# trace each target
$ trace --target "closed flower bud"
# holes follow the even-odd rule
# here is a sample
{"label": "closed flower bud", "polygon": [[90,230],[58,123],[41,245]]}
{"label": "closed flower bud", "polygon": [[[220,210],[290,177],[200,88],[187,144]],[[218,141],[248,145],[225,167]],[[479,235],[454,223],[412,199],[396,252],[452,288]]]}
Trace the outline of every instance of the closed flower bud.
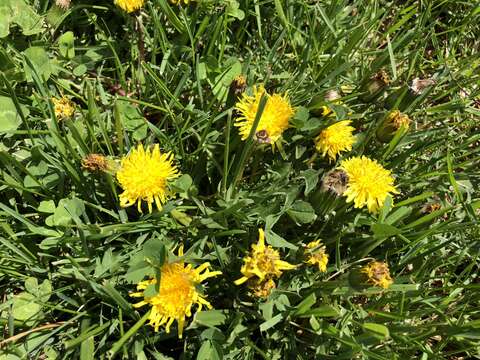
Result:
{"label": "closed flower bud", "polygon": [[328,90],[323,96],[319,95],[314,96],[310,103],[309,108],[312,114],[316,116],[326,116],[332,114],[333,110],[328,106],[328,103],[338,104],[341,97],[337,90]]}
{"label": "closed flower bud", "polygon": [[398,110],[391,110],[385,117],[381,124],[377,130],[376,134],[379,141],[386,143],[390,142],[398,131],[402,131],[406,132],[409,128],[411,120],[406,114],[402,113]]}
{"label": "closed flower bud", "polygon": [[383,70],[381,70],[372,77],[362,85],[360,90],[362,93],[361,100],[369,102],[380,96],[384,91],[390,83],[389,75]]}
{"label": "closed flower bud", "polygon": [[334,169],[324,175],[319,189],[310,196],[310,202],[318,215],[326,215],[333,211],[343,204],[341,197],[347,188],[348,182],[348,176],[345,171],[338,169]]}

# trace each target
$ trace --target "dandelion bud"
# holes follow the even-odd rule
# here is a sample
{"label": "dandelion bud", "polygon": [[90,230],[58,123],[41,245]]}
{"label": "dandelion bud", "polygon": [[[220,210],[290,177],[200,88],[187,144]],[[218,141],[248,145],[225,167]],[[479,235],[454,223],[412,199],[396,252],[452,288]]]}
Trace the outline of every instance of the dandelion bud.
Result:
{"label": "dandelion bud", "polygon": [[309,107],[311,112],[316,116],[326,116],[332,114],[333,110],[328,106],[328,103],[338,103],[341,96],[336,90],[329,90],[322,96],[318,95],[313,97],[310,103]]}
{"label": "dandelion bud", "polygon": [[407,131],[412,120],[406,114],[402,113],[398,110],[393,110],[388,113],[381,124],[376,133],[378,140],[382,142],[387,143],[392,140],[397,131]]}
{"label": "dandelion bud", "polygon": [[387,73],[383,70],[381,70],[372,77],[362,85],[360,91],[364,94],[361,96],[361,100],[369,102],[380,96],[390,83],[391,82]]}
{"label": "dandelion bud", "polygon": [[341,197],[346,190],[348,185],[348,176],[346,172],[340,169],[334,169],[325,174],[322,180],[320,188],[310,197],[310,202],[318,215],[326,215],[341,206],[342,202]]}

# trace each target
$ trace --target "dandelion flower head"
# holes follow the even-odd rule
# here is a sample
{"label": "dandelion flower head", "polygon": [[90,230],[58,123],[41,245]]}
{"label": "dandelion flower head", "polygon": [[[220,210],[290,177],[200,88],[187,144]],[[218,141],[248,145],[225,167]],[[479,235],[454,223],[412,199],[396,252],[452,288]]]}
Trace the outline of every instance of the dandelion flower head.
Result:
{"label": "dandelion flower head", "polygon": [[132,149],[130,153],[121,160],[120,168],[116,175],[121,186],[124,191],[119,197],[121,206],[126,207],[137,203],[138,211],[141,212],[141,201],[147,202],[148,207],[150,214],[152,211],[152,205],[154,201],[159,211],[167,200],[170,194],[168,187],[168,181],[173,179],[179,176],[178,168],[173,164],[173,153],[161,154],[158,143],[151,148],[144,149],[142,144],[139,144],[137,148]]}
{"label": "dandelion flower head", "polygon": [[115,0],[115,4],[121,8],[123,10],[128,13],[130,13],[135,11],[144,6],[145,0]]}
{"label": "dandelion flower head", "polygon": [[389,269],[387,264],[383,262],[377,261],[372,261],[366,265],[362,267],[361,272],[366,275],[367,281],[369,283],[372,285],[381,287],[385,289],[389,288],[393,281],[390,275]]}
{"label": "dandelion flower head", "polygon": [[383,168],[379,163],[364,156],[359,157],[353,157],[342,161],[340,165],[340,169],[346,172],[348,179],[347,189],[342,194],[347,197],[346,202],[354,202],[354,208],[360,208],[367,206],[370,213],[376,213],[380,207],[382,207],[387,197],[392,193],[398,193],[394,185],[394,181],[390,171]]}
{"label": "dandelion flower head", "polygon": [[195,1],[193,0],[170,0],[170,2],[176,5],[181,5],[183,3],[186,5],[190,4],[188,3]]}
{"label": "dandelion flower head", "polygon": [[[181,339],[186,318],[192,316],[192,306],[198,305],[197,311],[201,311],[203,306],[211,310],[212,306],[197,289],[198,285],[207,279],[221,274],[221,271],[210,271],[208,262],[204,263],[196,268],[193,268],[191,264],[185,265],[184,261],[167,263],[161,267],[161,275],[159,289],[158,293],[153,296],[145,296],[145,289],[151,285],[155,285],[157,280],[153,279],[142,281],[137,286],[137,292],[131,294],[132,297],[143,297],[143,300],[133,305],[135,308],[147,305],[151,306],[151,311],[149,317],[149,323],[154,329],[157,332],[160,327],[165,327],[165,331],[169,334],[170,328],[175,320],[178,324],[178,335]],[[179,247],[178,255],[183,257],[183,247]]]}
{"label": "dandelion flower head", "polygon": [[54,106],[54,110],[56,118],[59,120],[70,118],[74,115],[75,109],[75,105],[71,100],[64,96],[60,98],[53,98],[51,99]]}
{"label": "dandelion flower head", "polygon": [[281,136],[284,131],[288,128],[290,119],[294,114],[296,110],[291,106],[287,95],[276,94],[270,95],[266,92],[263,86],[257,87],[253,87],[253,96],[243,93],[240,101],[236,103],[236,109],[241,115],[235,120],[235,126],[238,127],[242,140],[247,140],[255,120],[261,98],[264,93],[267,98],[266,104],[256,130],[255,138],[258,142],[274,144]]}
{"label": "dandelion flower head", "polygon": [[239,285],[256,276],[260,282],[266,279],[270,279],[274,277],[280,277],[284,269],[285,270],[290,270],[296,268],[296,266],[280,259],[280,255],[278,251],[273,249],[270,245],[265,246],[265,237],[263,229],[259,229],[259,239],[257,244],[253,244],[250,254],[243,259],[244,264],[241,269],[243,276],[235,281],[235,285]]}
{"label": "dandelion flower head", "polygon": [[310,265],[318,265],[319,271],[322,272],[326,272],[327,268],[328,260],[328,254],[326,254],[326,247],[322,244],[320,240],[316,240],[318,241],[313,241],[307,244],[306,248],[306,252],[307,258],[306,263]]}
{"label": "dandelion flower head", "polygon": [[315,142],[316,149],[324,156],[328,155],[328,156],[331,161],[335,161],[338,154],[343,151],[350,151],[355,142],[355,138],[353,134],[354,128],[350,126],[351,122],[350,120],[343,120],[332,125],[321,131],[321,133],[316,137]]}

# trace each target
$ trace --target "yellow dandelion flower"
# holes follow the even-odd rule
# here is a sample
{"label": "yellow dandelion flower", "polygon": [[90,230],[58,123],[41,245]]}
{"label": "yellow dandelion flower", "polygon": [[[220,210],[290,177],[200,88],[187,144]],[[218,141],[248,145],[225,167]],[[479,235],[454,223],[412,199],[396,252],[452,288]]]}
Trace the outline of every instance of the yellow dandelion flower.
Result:
{"label": "yellow dandelion flower", "polygon": [[71,100],[64,96],[60,98],[52,98],[51,100],[54,106],[54,110],[56,118],[59,120],[63,120],[69,118],[70,118],[74,115],[75,109],[75,105]]}
{"label": "yellow dandelion flower", "polygon": [[343,120],[332,125],[321,131],[321,133],[315,138],[315,145],[318,152],[320,152],[323,156],[328,155],[330,161],[334,161],[339,153],[343,151],[350,151],[355,141],[355,138],[353,134],[354,128],[350,126],[351,122],[350,120]]}
{"label": "yellow dandelion flower", "polygon": [[175,5],[181,5],[183,2],[183,4],[188,5],[189,3],[195,1],[193,0],[170,0],[171,3]]}
{"label": "yellow dandelion flower", "polygon": [[[197,291],[197,286],[207,279],[221,274],[221,271],[210,271],[208,262],[204,263],[196,268],[193,268],[191,264],[185,265],[183,261],[178,262],[164,264],[161,268],[161,276],[159,288],[159,292],[155,295],[150,297],[143,294],[149,285],[156,284],[156,279],[152,279],[140,282],[137,286],[137,292],[131,294],[132,297],[143,297],[143,300],[133,305],[135,308],[147,305],[151,305],[151,312],[149,316],[149,323],[154,329],[157,332],[160,327],[165,327],[165,331],[169,334],[172,323],[176,320],[178,324],[178,335],[181,339],[186,317],[192,317],[192,305],[198,305],[197,311],[201,311],[203,306],[211,309],[212,305],[206,300],[204,296]],[[183,247],[179,247],[178,255],[183,257]]]}
{"label": "yellow dandelion flower", "polygon": [[267,101],[261,118],[256,129],[255,140],[261,143],[269,143],[273,145],[281,136],[284,131],[288,128],[290,119],[295,112],[294,108],[290,105],[287,95],[274,94],[270,95],[266,92],[263,86],[253,88],[253,96],[243,93],[240,101],[236,103],[236,109],[241,115],[236,119],[235,126],[238,127],[242,140],[247,140],[254,122],[262,95],[265,93],[267,97]]}
{"label": "yellow dandelion flower", "polygon": [[350,202],[354,201],[354,208],[361,208],[366,205],[371,213],[377,212],[379,208],[383,206],[385,200],[390,193],[398,193],[394,185],[394,181],[390,171],[383,168],[379,163],[364,156],[359,157],[354,157],[342,161],[340,165],[340,169],[346,172],[348,179],[347,189],[342,194],[347,197],[346,201]]}
{"label": "yellow dandelion flower", "polygon": [[120,168],[116,175],[121,186],[124,191],[119,197],[121,206],[126,207],[137,203],[139,212],[141,212],[141,201],[147,202],[148,207],[150,214],[152,211],[152,205],[155,201],[156,206],[160,210],[170,194],[168,187],[168,181],[179,176],[178,168],[173,164],[173,153],[161,154],[158,143],[151,149],[144,150],[143,145],[139,144],[137,148],[133,150],[121,160]]}
{"label": "yellow dandelion flower", "polygon": [[115,4],[128,13],[134,12],[144,6],[145,0],[115,0]]}
{"label": "yellow dandelion flower", "polygon": [[243,259],[244,264],[241,269],[241,272],[244,276],[234,282],[237,286],[252,278],[257,277],[261,281],[268,278],[277,277],[277,278],[281,276],[283,270],[290,270],[296,268],[296,266],[280,259],[280,255],[278,251],[273,249],[270,245],[266,246],[265,243],[265,238],[263,229],[259,229],[259,239],[257,244],[253,244],[250,254]]}
{"label": "yellow dandelion flower", "polygon": [[390,275],[389,269],[387,264],[383,262],[377,261],[372,261],[366,265],[362,267],[361,272],[366,275],[367,282],[375,286],[381,287],[385,289],[389,288],[393,281]]}
{"label": "yellow dandelion flower", "polygon": [[325,253],[326,247],[322,244],[320,240],[316,240],[318,241],[313,241],[307,244],[306,254],[308,257],[306,263],[310,265],[318,265],[319,271],[322,272],[326,272],[327,268],[328,260],[328,254]]}

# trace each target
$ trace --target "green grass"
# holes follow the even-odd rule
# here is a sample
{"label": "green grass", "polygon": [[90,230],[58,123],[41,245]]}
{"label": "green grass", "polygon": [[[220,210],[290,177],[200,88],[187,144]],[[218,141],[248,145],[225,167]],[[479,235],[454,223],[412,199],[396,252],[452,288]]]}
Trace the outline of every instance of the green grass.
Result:
{"label": "green grass", "polygon": [[[480,357],[479,235],[480,93],[479,57],[480,7],[475,1],[405,1],[209,0],[178,7],[165,0],[148,0],[140,14],[126,15],[110,1],[74,0],[66,12],[53,6],[53,0],[2,0],[0,7],[0,255],[0,359],[330,359],[467,359]],[[342,92],[342,105],[333,105],[339,118],[351,117],[358,139],[350,155],[367,155],[392,170],[400,193],[375,216],[339,200],[332,211],[319,192],[322,176],[336,165],[319,157],[309,164],[314,152],[313,139],[331,119],[315,115],[315,107],[330,89]],[[183,340],[177,338],[175,325],[169,335],[144,324],[148,308],[133,309],[129,295],[138,280],[152,270],[144,264],[144,256],[173,257],[172,248],[183,242],[189,263],[209,262],[224,275],[209,280],[204,291],[215,310],[198,312],[188,321]],[[90,153],[99,153],[117,160],[138,143],[159,144],[163,151],[172,151],[183,176],[175,184],[176,195],[161,211],[140,215],[135,207],[121,208],[117,196],[122,192],[113,173],[90,173],[82,169],[81,160]],[[246,75],[248,86],[263,83],[269,91],[287,92],[297,109],[291,128],[285,132],[282,152],[250,142],[242,142],[233,124],[236,115],[230,84],[238,74]],[[306,267],[284,273],[268,300],[251,298],[245,286],[235,286],[245,252],[256,240],[259,226],[267,230],[267,240],[291,263],[302,263],[302,245],[319,238],[325,243],[330,260],[326,275]],[[372,258],[388,261],[395,283],[388,290],[360,287],[352,279],[357,267]],[[406,112],[413,121],[408,133],[386,144],[378,141],[374,132],[391,106]],[[63,94],[75,101],[76,118],[57,122],[50,98]],[[392,81],[382,94],[369,97],[366,91],[371,78],[383,69]],[[408,85],[416,78],[434,78],[436,84],[417,97],[408,96]]]}

